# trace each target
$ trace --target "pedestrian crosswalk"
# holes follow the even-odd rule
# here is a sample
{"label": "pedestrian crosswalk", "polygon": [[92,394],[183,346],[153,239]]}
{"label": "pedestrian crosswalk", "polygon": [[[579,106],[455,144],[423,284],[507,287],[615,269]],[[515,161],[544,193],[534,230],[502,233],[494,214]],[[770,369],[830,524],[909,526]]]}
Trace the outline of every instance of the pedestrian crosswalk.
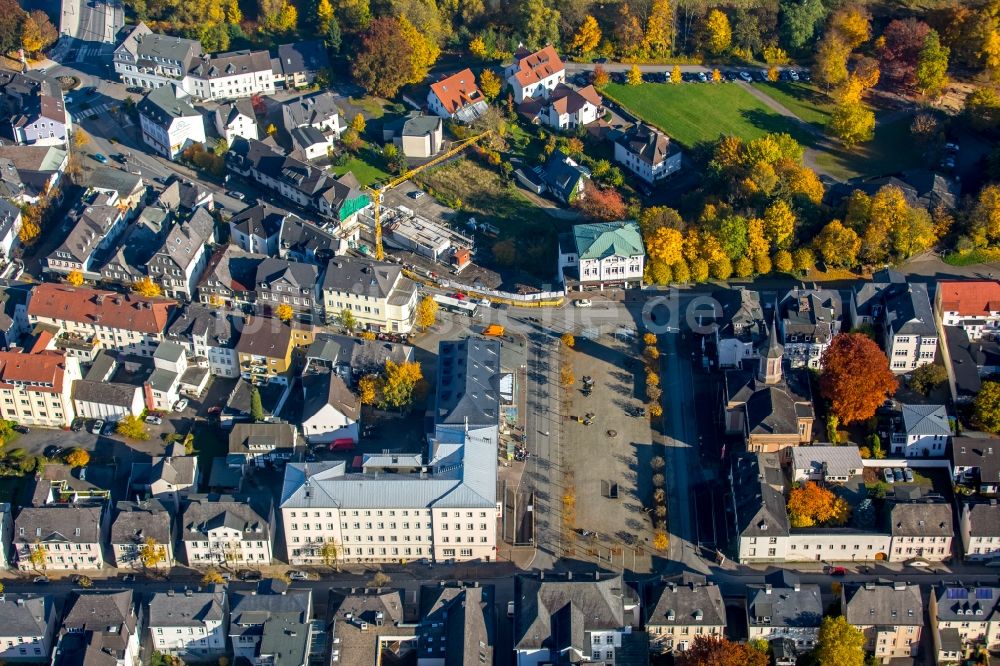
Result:
{"label": "pedestrian crosswalk", "polygon": [[74,119],[81,120],[101,114],[107,113],[112,106],[112,103],[108,102],[84,110],[73,112]]}
{"label": "pedestrian crosswalk", "polygon": [[96,57],[101,55],[103,50],[103,46],[85,46],[78,49],[75,59],[76,62],[82,62]]}

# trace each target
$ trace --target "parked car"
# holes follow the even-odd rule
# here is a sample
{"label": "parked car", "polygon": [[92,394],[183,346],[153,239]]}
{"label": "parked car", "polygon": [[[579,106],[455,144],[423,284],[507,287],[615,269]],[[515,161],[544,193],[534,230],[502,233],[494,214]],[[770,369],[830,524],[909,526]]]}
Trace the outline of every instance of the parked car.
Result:
{"label": "parked car", "polygon": [[126,574],[122,576],[122,582],[125,583],[135,582],[136,578],[135,574]]}
{"label": "parked car", "polygon": [[158,425],[162,424],[162,418],[156,415],[148,415],[145,419],[145,423],[152,425]]}
{"label": "parked car", "polygon": [[415,190],[408,193],[409,197],[415,200],[422,198],[426,193],[420,190]]}
{"label": "parked car", "polygon": [[474,301],[477,305],[488,308],[492,306],[492,302],[488,299],[484,298],[480,298],[478,299],[474,299]]}
{"label": "parked car", "polygon": [[244,570],[239,572],[239,578],[243,581],[250,582],[254,582],[262,580],[262,574],[260,571],[250,570]]}
{"label": "parked car", "polygon": [[799,77],[798,73],[794,70],[788,70],[788,75],[791,80],[795,82],[798,82],[800,77]]}
{"label": "parked car", "polygon": [[951,142],[945,143],[945,150],[951,153],[959,153],[960,149],[958,144]]}
{"label": "parked car", "polygon": [[588,307],[592,307],[593,303],[590,299],[578,299],[573,301],[575,307],[582,308]]}
{"label": "parked car", "polygon": [[811,82],[811,73],[807,70],[802,70],[799,74],[800,79],[805,82]]}
{"label": "parked car", "polygon": [[516,601],[512,600],[508,602],[507,609],[507,618],[514,618],[515,606],[515,602]]}
{"label": "parked car", "polygon": [[92,425],[90,430],[91,434],[100,435],[102,430],[105,423],[104,419],[97,419]]}
{"label": "parked car", "polygon": [[183,412],[188,407],[189,403],[187,399],[182,398],[174,404],[173,409],[176,412]]}
{"label": "parked car", "polygon": [[246,198],[242,192],[231,190],[225,193],[232,198],[242,201]]}
{"label": "parked car", "polygon": [[707,75],[703,72],[698,72],[696,75],[698,81],[703,83],[708,81],[708,79]]}
{"label": "parked car", "polygon": [[48,445],[44,450],[43,454],[46,458],[53,459],[57,457],[62,454],[64,450],[63,447],[56,445]]}
{"label": "parked car", "polygon": [[883,468],[883,477],[886,483],[890,484],[894,484],[894,476],[892,472],[891,468],[885,467],[887,468]]}
{"label": "parked car", "polygon": [[894,482],[903,482],[905,477],[901,468],[893,468],[892,472],[894,477]]}
{"label": "parked car", "polygon": [[752,78],[749,72],[745,71],[740,71],[739,76],[743,81],[748,83],[752,81]]}
{"label": "parked car", "polygon": [[768,81],[768,74],[767,70],[759,70],[754,73],[754,78],[760,82],[764,82]]}
{"label": "parked car", "polygon": [[913,482],[915,477],[913,471],[908,467],[903,469],[904,478],[906,482]]}
{"label": "parked car", "polygon": [[827,566],[823,568],[825,573],[832,576],[844,576],[848,573],[846,568],[843,566]]}
{"label": "parked car", "polygon": [[96,153],[93,155],[93,159],[98,162],[103,164],[107,164],[109,160],[106,156],[101,153]]}
{"label": "parked car", "polygon": [[310,580],[310,575],[306,572],[294,570],[288,572],[288,578],[291,580],[297,580],[301,581]]}
{"label": "parked car", "polygon": [[739,79],[739,75],[736,72],[728,71],[722,74],[726,81],[735,82]]}
{"label": "parked car", "polygon": [[26,426],[20,424],[16,424],[13,426],[13,430],[21,434],[26,434],[30,433],[30,429]]}
{"label": "parked car", "polygon": [[36,584],[48,584],[50,581],[48,577],[44,575],[39,575],[34,578],[33,581]]}

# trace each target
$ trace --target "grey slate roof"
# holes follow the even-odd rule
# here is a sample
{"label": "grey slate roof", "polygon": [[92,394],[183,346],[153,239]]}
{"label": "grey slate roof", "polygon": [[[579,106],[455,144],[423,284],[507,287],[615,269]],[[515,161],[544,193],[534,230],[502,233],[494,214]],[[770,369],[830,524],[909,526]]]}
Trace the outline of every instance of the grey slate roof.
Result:
{"label": "grey slate roof", "polygon": [[966,509],[969,515],[970,535],[974,537],[990,536],[995,537],[1000,537],[1000,505],[991,503],[978,503],[966,505]]}
{"label": "grey slate roof", "polygon": [[939,435],[947,437],[951,435],[951,431],[946,409],[943,405],[902,404],[901,411],[904,428],[907,435],[917,435],[926,436]]}
{"label": "grey slate roof", "polygon": [[325,264],[339,248],[341,242],[334,235],[321,229],[317,226],[294,215],[289,215],[282,226],[279,237],[279,246],[282,252],[294,253],[303,257],[315,257],[318,263]]}
{"label": "grey slate roof", "polygon": [[142,185],[143,181],[140,175],[117,169],[104,166],[99,166],[86,173],[86,187],[116,191],[120,199],[128,197],[138,188]]}
{"label": "grey slate roof", "polygon": [[230,635],[239,635],[260,636],[263,632],[263,624],[270,619],[282,619],[298,624],[305,624],[309,622],[311,609],[311,589],[285,589],[281,591],[269,590],[269,581],[261,581],[256,592],[233,592],[230,596]]}
{"label": "grey slate roof", "polygon": [[885,300],[887,326],[894,335],[916,335],[934,337],[938,335],[926,285],[919,283],[908,283],[905,289],[899,289],[891,290]]}
{"label": "grey slate roof", "polygon": [[413,348],[407,345],[383,341],[370,341],[354,337],[329,333],[320,333],[315,336],[314,341],[307,350],[305,358],[319,360],[331,365],[347,365],[356,373],[383,368],[386,360],[391,360],[397,364],[413,359]]}
{"label": "grey slate roof", "polygon": [[242,533],[243,540],[269,541],[271,537],[268,521],[247,502],[229,498],[211,498],[199,499],[192,497],[183,514],[182,537],[184,541],[203,541],[208,531],[224,526]]}
{"label": "grey slate roof", "polygon": [[231,349],[235,347],[241,334],[243,320],[240,314],[215,307],[194,303],[190,303],[181,310],[167,329],[166,336],[169,340],[190,342],[195,337],[205,337],[210,347],[226,348]]}
{"label": "grey slate roof", "polygon": [[843,588],[843,614],[849,623],[858,627],[887,625],[892,626],[921,626],[923,622],[923,603],[919,586],[898,583],[894,585],[875,584],[863,585],[845,584]]}
{"label": "grey slate roof", "polygon": [[253,293],[257,267],[266,257],[262,255],[245,252],[234,245],[227,245],[215,252],[210,260],[204,274],[199,282],[199,289],[212,288],[224,290],[235,293]]}
{"label": "grey slate roof", "polygon": [[19,594],[7,592],[0,597],[0,637],[42,637],[48,632],[48,620],[54,612],[54,599],[52,595],[42,595],[30,593]]}
{"label": "grey slate roof", "polygon": [[952,441],[952,467],[970,467],[979,469],[980,479],[984,482],[1000,483],[1000,438],[962,437],[954,437]]}
{"label": "grey slate roof", "polygon": [[837,477],[848,476],[852,470],[862,470],[863,464],[857,447],[837,446],[791,446],[792,466],[794,470],[805,469],[809,470],[813,474],[824,474]]}
{"label": "grey slate roof", "polygon": [[140,101],[137,108],[140,114],[148,118],[156,124],[163,127],[169,127],[173,120],[181,118],[201,118],[201,113],[182,97],[180,92],[172,85],[166,85],[152,90]]}
{"label": "grey slate roof", "polygon": [[200,42],[168,35],[152,33],[144,23],[140,22],[132,32],[126,37],[125,42],[130,50],[143,59],[151,61],[155,59],[180,62],[182,69],[186,66],[191,57],[196,57],[201,51]]}
{"label": "grey slate roof", "polygon": [[823,615],[823,608],[819,585],[799,585],[795,588],[766,585],[747,585],[747,616],[750,625],[787,628],[819,628]]}
{"label": "grey slate roof", "polygon": [[254,112],[251,100],[248,98],[240,98],[220,106],[220,112],[223,120],[223,124],[228,126],[236,120],[239,115],[245,116],[256,122],[256,116]]}
{"label": "grey slate roof", "polygon": [[591,644],[589,636],[592,631],[606,631],[621,630],[625,626],[623,595],[624,582],[621,576],[605,575],[599,578],[581,576],[573,580],[544,578],[537,574],[519,574],[515,578],[513,638],[515,650],[528,650],[547,649],[554,658],[565,650],[575,649],[586,654],[590,652]]}
{"label": "grey slate roof", "polygon": [[147,607],[147,623],[150,628],[196,627],[204,626],[206,622],[215,621],[221,622],[224,618],[226,590],[221,587],[209,586],[205,592],[187,590],[179,591],[155,592],[151,594]]}
{"label": "grey slate roof", "polygon": [[283,118],[287,121],[286,129],[290,131],[295,128],[316,126],[326,121],[333,116],[340,113],[336,95],[328,91],[323,91],[293,99],[283,105]]}
{"label": "grey slate roof", "polygon": [[98,506],[81,506],[54,504],[38,507],[23,507],[14,522],[13,543],[31,544],[37,541],[60,543],[101,543],[100,524],[102,509]]}
{"label": "grey slate roof", "polygon": [[776,454],[760,453],[746,453],[734,458],[732,470],[732,485],[735,494],[737,527],[741,536],[757,537],[764,536],[788,536],[790,529],[784,498],[781,490],[782,474]]}
{"label": "grey slate roof", "polygon": [[626,130],[617,142],[638,158],[654,166],[661,163],[671,155],[679,150],[677,146],[667,135],[652,127],[642,123],[638,123]]}
{"label": "grey slate roof", "polygon": [[994,622],[1000,619],[1000,586],[974,586],[967,587],[953,583],[941,583],[931,592],[937,598],[937,617],[938,621],[957,622],[974,622],[979,623]]}
{"label": "grey slate roof", "polygon": [[890,510],[890,528],[892,536],[949,537],[954,535],[951,504],[920,502],[918,503],[895,503]]}
{"label": "grey slate roof", "polygon": [[479,426],[497,425],[499,416],[500,341],[469,338],[461,341],[440,341],[438,353],[438,373],[435,403],[435,423],[440,424]]}
{"label": "grey slate roof", "polygon": [[[330,589],[327,617],[331,625],[331,637],[340,646],[342,662],[346,664],[374,664],[378,662],[378,649],[372,634],[385,634],[395,636],[412,636],[416,634],[417,626],[404,617],[404,606],[402,593],[398,590],[368,589],[346,590]],[[360,626],[362,622],[367,623],[367,630],[362,632]],[[377,616],[382,613],[382,625],[377,624]]]}
{"label": "grey slate roof", "polygon": [[293,144],[293,146],[302,150],[320,144],[329,144],[330,142],[321,131],[313,127],[307,126],[293,128],[289,131]]}
{"label": "grey slate roof", "polygon": [[727,394],[727,404],[732,406],[745,405],[747,434],[798,434],[798,418],[814,418],[814,411],[810,397],[807,379],[801,372],[786,369],[780,381],[773,384],[768,384],[759,380],[755,373],[744,371],[730,371],[725,374],[725,383]]}
{"label": "grey slate roof", "polygon": [[328,264],[322,285],[323,291],[334,291],[366,296],[377,299],[385,299],[390,295],[397,282],[402,280],[402,268],[398,265],[366,259],[346,257],[335,257]]}
{"label": "grey slate roof", "polygon": [[133,590],[124,590],[78,591],[74,592],[70,602],[70,606],[63,620],[63,629],[103,632],[109,627],[116,627],[124,630],[116,632],[122,643],[122,648],[136,628],[136,617],[133,607]]}
{"label": "grey slate roof", "polygon": [[229,453],[246,453],[251,452],[249,445],[255,442],[265,443],[269,446],[273,446],[275,450],[292,452],[296,441],[296,431],[293,425],[285,423],[243,423],[234,425],[229,437]]}
{"label": "grey slate roof", "polygon": [[166,456],[153,457],[150,463],[134,463],[132,473],[133,485],[149,485],[160,480],[176,486],[190,486],[195,483],[197,471],[197,458],[193,456]]}
{"label": "grey slate roof", "polygon": [[261,202],[236,213],[229,221],[230,226],[249,236],[254,235],[266,239],[277,236],[280,232],[283,220],[289,213],[266,202]]}
{"label": "grey slate roof", "polygon": [[318,281],[318,270],[315,265],[281,259],[269,256],[258,265],[255,281],[258,289],[271,290],[276,282],[284,282],[293,287],[299,289],[301,293],[312,294]]}
{"label": "grey slate roof", "polygon": [[279,45],[277,51],[282,71],[285,76],[303,72],[315,72],[330,67],[328,52],[323,40],[304,40],[293,43]]}
{"label": "grey slate roof", "polygon": [[219,53],[210,55],[206,54],[192,63],[189,73],[200,78],[213,79],[240,75],[252,72],[271,72],[271,60],[267,51],[258,51],[240,50],[224,53]]}
{"label": "grey slate roof", "polygon": [[118,502],[116,506],[117,514],[111,527],[110,536],[110,544],[142,544],[149,538],[154,539],[157,544],[167,544],[172,542],[171,519],[169,512],[157,500],[148,500],[139,502],[127,501]]}
{"label": "grey slate roof", "polygon": [[790,335],[810,336],[816,342],[829,342],[841,329],[842,301],[838,291],[825,289],[792,289],[782,298],[778,307],[782,321],[783,344],[788,344]]}
{"label": "grey slate roof", "polygon": [[321,372],[303,376],[301,381],[303,390],[302,417],[303,421],[310,418],[328,405],[332,405],[337,411],[354,421],[359,420],[361,409],[360,398],[351,391],[340,376],[332,372]]}
{"label": "grey slate roof", "polygon": [[110,382],[98,381],[78,380],[73,383],[73,399],[85,402],[131,408],[134,402],[137,386]]}
{"label": "grey slate roof", "polygon": [[420,613],[421,623],[418,632],[421,640],[419,658],[434,659],[444,658],[446,664],[492,664],[496,637],[496,620],[495,591],[492,585],[479,586],[441,585],[435,586],[423,586],[420,591]]}
{"label": "grey slate roof", "polygon": [[735,337],[749,341],[761,340],[768,330],[760,300],[760,294],[756,290],[741,288],[713,291],[713,296],[722,308],[721,313],[716,312],[715,322],[719,325],[719,338]]}
{"label": "grey slate roof", "polygon": [[580,180],[589,177],[589,170],[580,166],[559,150],[555,150],[549,157],[545,164],[543,171],[543,178],[548,188],[562,200],[568,202]]}
{"label": "grey slate roof", "polygon": [[688,584],[673,582],[660,583],[654,586],[645,619],[646,625],[663,626],[687,626],[722,627],[726,625],[725,606],[720,589],[715,584],[702,582],[692,582]]}

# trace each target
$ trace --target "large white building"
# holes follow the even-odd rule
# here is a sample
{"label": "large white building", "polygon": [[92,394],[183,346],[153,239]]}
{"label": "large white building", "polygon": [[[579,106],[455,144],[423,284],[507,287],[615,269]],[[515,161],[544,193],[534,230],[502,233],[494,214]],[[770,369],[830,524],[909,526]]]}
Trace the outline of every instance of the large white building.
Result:
{"label": "large white building", "polygon": [[206,591],[195,591],[191,590],[156,592],[150,596],[147,606],[147,625],[153,649],[161,653],[178,657],[188,662],[204,661],[225,654],[227,634],[226,617],[226,590],[221,587],[210,586]]}
{"label": "large white building", "polygon": [[217,499],[192,497],[182,516],[182,538],[189,566],[195,567],[218,566],[249,566],[258,567],[270,565],[272,558],[272,538],[273,510],[266,511],[266,516],[258,512],[249,502],[227,497]]}
{"label": "large white building", "polygon": [[241,333],[243,322],[242,314],[215,307],[210,307],[197,303],[191,303],[181,310],[172,322],[166,333],[168,339],[183,346],[191,365],[208,368],[211,375],[233,378],[240,376],[238,356],[235,349]]}
{"label": "large white building", "polygon": [[504,77],[513,94],[515,104],[520,104],[530,98],[547,98],[559,84],[565,83],[565,67],[558,54],[552,46],[549,45],[533,53],[521,48],[514,55],[514,62],[504,70]]}
{"label": "large white building", "polygon": [[936,312],[943,326],[960,326],[965,330],[970,340],[977,340],[985,335],[990,336],[994,335],[1000,325],[1000,282],[990,280],[984,281],[963,280],[965,281],[938,281],[935,298]]}
{"label": "large white building", "polygon": [[47,662],[51,653],[55,629],[56,613],[53,595],[23,594],[13,594],[8,592],[0,597],[0,657],[7,663],[32,662]]}
{"label": "large white building", "polygon": [[[3,418],[23,424],[53,427],[67,427],[72,421],[75,414],[72,396],[73,382],[82,378],[78,360],[64,353],[44,348],[44,343],[42,349],[28,353],[19,351],[0,352],[0,397]],[[50,333],[42,333],[46,337],[51,337]]]}
{"label": "large white building", "polygon": [[256,95],[272,95],[275,91],[271,60],[267,51],[256,51],[242,50],[233,52],[204,55],[194,61],[184,80],[183,86],[186,92],[194,98],[202,100],[218,100],[244,98]]}
{"label": "large white building", "polygon": [[[106,530],[105,514],[101,505],[48,504],[44,506],[22,508],[15,520],[13,542],[18,568],[22,571],[44,571],[98,570],[104,567],[102,548]],[[38,551],[37,563],[31,555]]]}
{"label": "large white building", "polygon": [[78,590],[73,592],[64,618],[52,664],[72,663],[78,660],[84,663],[99,663],[105,666],[138,666],[140,657],[139,634],[139,622],[132,589],[111,591],[99,590]]}
{"label": "large white building", "polygon": [[345,311],[350,312],[358,328],[398,333],[409,333],[412,329],[418,298],[418,292],[413,281],[403,276],[401,267],[395,264],[341,256],[333,258],[328,264],[321,287],[325,316],[329,324],[339,323]]}
{"label": "large white building", "polygon": [[682,153],[678,145],[661,131],[641,123],[628,128],[615,142],[614,155],[616,161],[647,183],[653,184],[680,170],[682,165]]}
{"label": "large white building", "polygon": [[203,115],[188,103],[183,92],[173,84],[157,88],[150,92],[138,105],[143,141],[158,153],[172,160],[176,158],[185,148],[194,143],[205,143],[206,139]]}
{"label": "large white building", "polygon": [[297,463],[287,465],[280,504],[289,564],[324,564],[324,543],[336,544],[341,560],[349,562],[410,560],[421,557],[441,562],[473,560],[490,561],[495,558],[497,520],[501,512],[496,492],[499,409],[499,344],[494,341],[471,339],[439,344],[439,371],[435,410],[435,429],[425,453],[364,455],[361,474],[349,472],[345,462]]}
{"label": "large white building", "polygon": [[854,289],[851,295],[850,306],[851,326],[855,328],[866,325],[876,331],[890,362],[890,367],[895,374],[907,373],[920,366],[934,362],[938,338],[934,317],[926,286],[918,283],[907,283],[903,275],[890,269],[884,269],[875,273],[872,282],[864,283]]}
{"label": "large white building", "polygon": [[638,224],[634,221],[623,221],[582,224],[574,226],[572,234],[562,234],[559,239],[559,275],[565,274],[571,279],[577,281],[580,289],[593,288],[603,289],[612,286],[625,287],[641,285],[644,271],[645,250]]}
{"label": "large white building", "polygon": [[865,638],[865,650],[886,664],[892,659],[912,657],[918,652],[924,623],[922,594],[919,586],[899,581],[890,585],[868,582],[863,585],[843,584],[841,592],[841,607],[845,619],[863,633]]}
{"label": "large white building", "polygon": [[469,122],[473,121],[485,113],[488,107],[487,101],[482,93],[478,88],[474,74],[467,68],[459,72],[444,78],[435,83],[431,84],[427,99],[429,111],[446,119],[452,119],[462,122]]}

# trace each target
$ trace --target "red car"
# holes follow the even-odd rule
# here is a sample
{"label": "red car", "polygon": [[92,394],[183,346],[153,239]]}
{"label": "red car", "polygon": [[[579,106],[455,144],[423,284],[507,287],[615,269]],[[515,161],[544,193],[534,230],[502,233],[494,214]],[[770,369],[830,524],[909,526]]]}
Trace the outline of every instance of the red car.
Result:
{"label": "red car", "polygon": [[825,572],[832,576],[845,576],[848,572],[846,568],[842,566],[829,566],[825,568]]}
{"label": "red car", "polygon": [[330,451],[352,451],[355,447],[355,441],[351,438],[337,438],[329,446]]}
{"label": "red car", "polygon": [[466,298],[465,294],[464,294],[460,292],[456,292],[451,296],[457,300],[463,300]]}

